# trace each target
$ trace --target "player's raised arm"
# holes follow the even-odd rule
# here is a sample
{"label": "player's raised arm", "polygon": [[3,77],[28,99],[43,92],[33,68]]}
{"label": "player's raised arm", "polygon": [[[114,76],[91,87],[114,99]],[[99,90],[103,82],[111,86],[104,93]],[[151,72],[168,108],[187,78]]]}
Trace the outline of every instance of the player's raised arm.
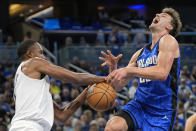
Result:
{"label": "player's raised arm", "polygon": [[87,93],[88,89],[89,88],[85,88],[81,94],[74,100],[66,105],[64,108],[60,109],[59,109],[58,105],[54,102],[53,101],[54,109],[54,118],[59,121],[64,122],[69,119],[69,117],[73,115],[78,108],[83,104],[86,98]]}
{"label": "player's raised arm", "polygon": [[105,80],[105,77],[100,77],[92,74],[86,73],[79,73],[73,72],[59,66],[54,65],[47,61],[43,59],[37,58],[33,58],[33,61],[34,69],[39,72],[50,76],[63,81],[81,85],[87,85],[101,82]]}
{"label": "player's raised arm", "polygon": [[[111,83],[112,85],[115,89],[115,90],[119,91],[120,90],[127,84],[129,80],[130,80],[135,76],[130,76],[129,78],[125,80],[126,79],[121,79],[117,82],[113,82]],[[141,48],[140,50],[139,50],[135,53],[133,55],[127,66],[127,68],[130,67],[136,67],[137,65],[136,60],[137,62],[137,59],[140,54],[142,50]],[[107,78],[106,77],[107,82],[111,82],[113,78],[113,75],[111,74],[115,73],[115,71],[111,73],[110,73]],[[118,72],[123,74],[122,75],[126,76],[127,74],[128,73],[123,71],[121,72],[122,71]],[[122,68],[118,70],[122,70],[125,68]]]}
{"label": "player's raised arm", "polygon": [[100,61],[101,60],[105,62],[100,66],[106,66],[106,64],[109,68],[109,73],[110,73],[118,68],[117,67],[118,62],[123,55],[121,54],[120,54],[116,57],[112,54],[110,50],[109,51],[108,49],[106,54],[104,51],[101,51],[101,54],[105,57],[99,57]]}

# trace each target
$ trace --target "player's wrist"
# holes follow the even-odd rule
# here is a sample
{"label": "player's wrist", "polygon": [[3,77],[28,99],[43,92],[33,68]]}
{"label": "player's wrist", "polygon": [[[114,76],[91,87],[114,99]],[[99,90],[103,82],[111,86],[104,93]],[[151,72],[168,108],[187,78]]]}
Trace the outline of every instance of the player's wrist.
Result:
{"label": "player's wrist", "polygon": [[126,77],[132,77],[134,73],[133,71],[134,71],[132,67],[125,67],[126,73]]}

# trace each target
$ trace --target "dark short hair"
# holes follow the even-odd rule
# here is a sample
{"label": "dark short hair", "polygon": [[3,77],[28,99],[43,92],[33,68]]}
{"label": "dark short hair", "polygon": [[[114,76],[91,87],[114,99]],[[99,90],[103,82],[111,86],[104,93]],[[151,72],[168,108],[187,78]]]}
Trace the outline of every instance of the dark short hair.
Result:
{"label": "dark short hair", "polygon": [[179,14],[177,11],[172,8],[165,8],[161,11],[164,13],[166,13],[172,17],[171,24],[173,27],[173,29],[169,32],[173,37],[174,35],[174,37],[178,35],[181,29],[182,25]]}
{"label": "dark short hair", "polygon": [[18,46],[17,53],[19,58],[21,59],[32,46],[36,43],[37,43],[37,41],[31,40],[25,40]]}

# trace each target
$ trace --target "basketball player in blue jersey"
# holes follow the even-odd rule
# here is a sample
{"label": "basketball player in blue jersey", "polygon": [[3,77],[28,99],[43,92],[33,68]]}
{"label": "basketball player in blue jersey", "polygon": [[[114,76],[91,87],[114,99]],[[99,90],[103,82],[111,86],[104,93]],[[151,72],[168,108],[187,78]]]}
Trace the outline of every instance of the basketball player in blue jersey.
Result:
{"label": "basketball player in blue jersey", "polygon": [[15,107],[15,114],[11,122],[11,126],[10,131],[50,131],[51,128],[55,119],[64,122],[84,103],[87,92],[87,88],[74,100],[68,104],[64,108],[60,109],[56,103],[52,101],[51,95],[49,91],[50,84],[48,76],[61,80],[67,83],[72,83],[80,85],[87,85],[101,82],[105,81],[105,77],[99,77],[91,74],[85,73],[78,73],[70,71],[59,66],[54,65],[45,59],[42,48],[38,42],[31,40],[26,40],[19,45],[18,51],[18,55],[22,62],[20,64],[16,72],[15,76],[14,85]]}
{"label": "basketball player in blue jersey", "polygon": [[152,33],[152,42],[148,45],[136,52],[132,57],[127,67],[123,68],[117,69],[117,63],[120,56],[116,57],[113,56],[109,50],[108,53],[102,52],[105,58],[101,57],[99,59],[104,61],[103,66],[108,64],[111,72],[106,79],[117,91],[122,89],[128,82],[133,77],[138,77],[139,86],[135,94],[134,99],[129,102],[128,104],[121,108],[121,110],[106,123],[105,131],[132,131],[136,130],[149,131],[169,131],[173,130],[174,125],[176,116],[178,95],[178,84],[180,69],[180,54],[179,47],[178,43],[174,37],[179,33],[182,25],[180,19],[179,15],[174,9],[170,8],[164,8],[161,13],[157,14],[153,20],[149,28]]}

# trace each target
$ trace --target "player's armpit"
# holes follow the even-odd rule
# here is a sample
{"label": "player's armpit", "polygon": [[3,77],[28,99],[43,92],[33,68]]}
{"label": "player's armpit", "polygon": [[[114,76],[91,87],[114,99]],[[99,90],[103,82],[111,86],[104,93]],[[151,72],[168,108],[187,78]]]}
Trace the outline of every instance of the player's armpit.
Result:
{"label": "player's armpit", "polygon": [[137,59],[140,54],[142,50],[141,48],[140,50],[139,50],[135,53],[133,55],[129,62],[130,63],[126,66],[129,67],[136,67],[137,66],[136,61],[137,63]]}

